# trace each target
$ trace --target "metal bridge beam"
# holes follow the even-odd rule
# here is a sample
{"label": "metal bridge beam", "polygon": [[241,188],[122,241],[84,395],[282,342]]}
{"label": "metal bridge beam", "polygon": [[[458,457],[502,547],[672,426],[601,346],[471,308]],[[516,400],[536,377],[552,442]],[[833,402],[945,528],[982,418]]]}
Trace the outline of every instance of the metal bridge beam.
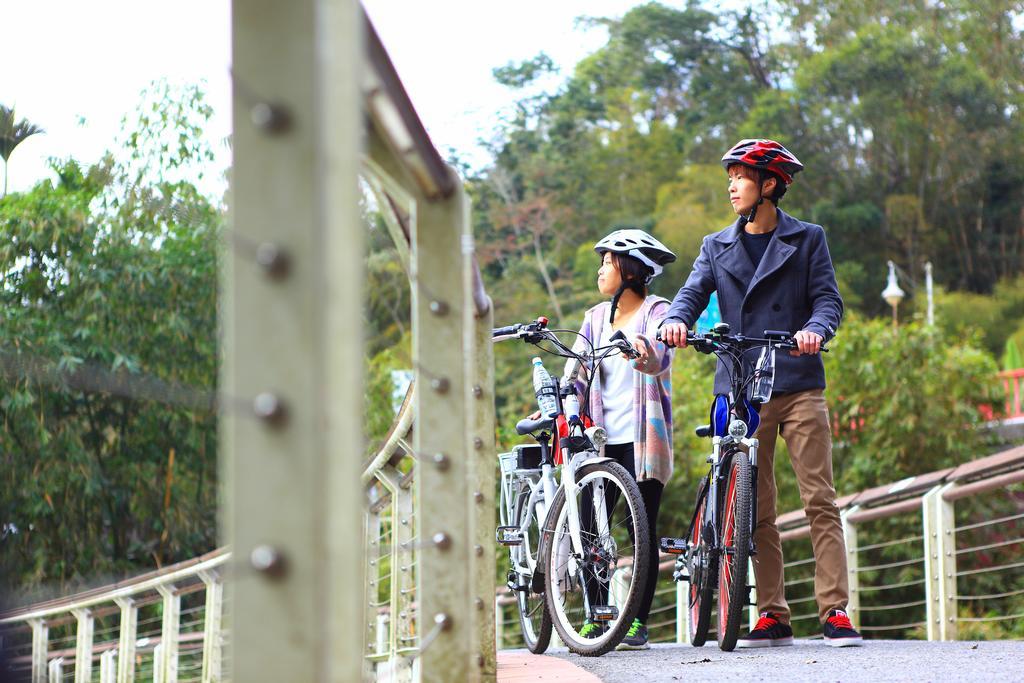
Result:
{"label": "metal bridge beam", "polygon": [[234,549],[229,578],[232,681],[353,681],[362,678],[361,638],[353,637],[352,625],[362,623],[360,543],[362,536],[361,493],[363,341],[360,332],[363,296],[364,231],[358,209],[358,175],[364,119],[360,81],[365,60],[362,12],[356,0],[238,0],[232,4],[234,109],[231,236],[232,249],[225,254],[223,318],[224,360],[220,385],[224,399],[221,423],[227,538]]}

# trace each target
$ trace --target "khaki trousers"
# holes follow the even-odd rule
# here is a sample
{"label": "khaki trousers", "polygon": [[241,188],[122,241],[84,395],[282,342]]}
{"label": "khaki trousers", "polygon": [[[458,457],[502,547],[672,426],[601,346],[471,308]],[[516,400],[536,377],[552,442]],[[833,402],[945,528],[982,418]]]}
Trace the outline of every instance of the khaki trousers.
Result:
{"label": "khaki trousers", "polygon": [[775,396],[760,410],[761,423],[755,435],[758,440],[757,522],[754,537],[756,551],[753,560],[759,612],[772,611],[785,623],[789,623],[791,615],[784,593],[783,558],[780,536],[776,523],[777,492],[774,474],[775,439],[780,433],[787,444],[809,526],[815,562],[815,589],[819,618],[823,622],[829,609],[846,609],[849,594],[845,543],[833,484],[831,428],[823,390],[816,389]]}

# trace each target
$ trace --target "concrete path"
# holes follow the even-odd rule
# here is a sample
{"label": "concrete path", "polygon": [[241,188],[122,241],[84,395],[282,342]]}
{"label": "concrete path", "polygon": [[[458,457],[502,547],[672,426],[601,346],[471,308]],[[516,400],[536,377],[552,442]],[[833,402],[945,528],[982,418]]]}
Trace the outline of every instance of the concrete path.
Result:
{"label": "concrete path", "polygon": [[[550,650],[544,657],[533,656],[524,650],[499,652],[499,681],[535,681],[556,680],[545,676],[554,673],[547,660],[557,659],[592,674],[605,683],[657,683],[675,681],[779,681],[783,683],[798,683],[823,681],[861,683],[880,681],[962,681],[976,683],[987,681],[1024,681],[1024,641],[976,641],[942,642],[873,640],[858,648],[830,648],[820,640],[798,640],[795,646],[760,650],[738,650],[729,654],[710,644],[702,648],[671,644],[657,644],[647,651],[613,652],[599,658],[585,658],[570,654],[563,648]],[[557,681],[593,681],[570,668],[557,671]],[[516,671],[518,678],[503,677],[502,660],[506,674]]]}

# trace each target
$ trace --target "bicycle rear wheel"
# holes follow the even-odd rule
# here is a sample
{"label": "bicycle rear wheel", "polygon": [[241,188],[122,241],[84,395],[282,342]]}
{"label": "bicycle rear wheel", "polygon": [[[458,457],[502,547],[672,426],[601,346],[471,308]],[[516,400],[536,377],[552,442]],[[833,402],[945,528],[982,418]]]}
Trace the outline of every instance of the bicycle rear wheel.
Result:
{"label": "bicycle rear wheel", "polygon": [[[638,611],[646,583],[646,569],[650,556],[647,516],[636,482],[621,465],[611,462],[600,462],[581,467],[577,472],[577,485],[568,494],[574,496],[580,515],[583,555],[576,553],[571,542],[568,505],[564,486],[556,494],[545,527],[545,594],[552,621],[560,637],[571,652],[587,656],[598,656],[611,650],[624,638]],[[599,625],[583,630],[588,621]]]}
{"label": "bicycle rear wheel", "polygon": [[704,479],[697,497],[697,506],[689,540],[686,562],[689,579],[689,622],[691,626],[690,641],[692,646],[699,647],[705,644],[709,632],[713,599],[713,578],[716,574],[716,564],[710,545],[704,537],[703,530],[709,501],[707,496],[708,480]]}
{"label": "bicycle rear wheel", "polygon": [[751,525],[751,468],[749,460],[745,453],[738,451],[733,454],[724,501],[721,544],[722,551],[719,575],[718,606],[719,621],[718,630],[719,647],[725,651],[732,651],[735,647],[745,606],[747,602],[747,580]]}
{"label": "bicycle rear wheel", "polygon": [[542,654],[548,648],[552,631],[552,622],[546,606],[544,594],[533,592],[533,573],[541,569],[538,551],[541,535],[541,524],[536,515],[536,507],[532,504],[529,486],[524,488],[517,497],[516,504],[515,523],[523,531],[521,545],[513,549],[513,558],[519,560],[519,565],[533,568],[532,573],[516,572],[518,585],[516,591],[517,605],[521,628],[527,649],[534,654]]}

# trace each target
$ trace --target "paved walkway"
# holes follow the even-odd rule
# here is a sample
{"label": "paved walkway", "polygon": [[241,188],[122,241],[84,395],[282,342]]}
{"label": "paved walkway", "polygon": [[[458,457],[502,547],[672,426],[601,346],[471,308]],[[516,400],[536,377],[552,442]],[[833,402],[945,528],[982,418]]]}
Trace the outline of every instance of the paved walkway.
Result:
{"label": "paved walkway", "polygon": [[[523,650],[501,650],[497,656],[497,683],[553,682],[576,683],[602,683],[598,677],[578,667],[573,660],[546,655],[538,656]],[[567,651],[562,648],[562,653],[568,655]]]}
{"label": "paved walkway", "polygon": [[942,642],[873,640],[858,648],[830,648],[820,640],[798,640],[795,646],[760,650],[739,650],[727,654],[711,644],[701,648],[672,644],[657,644],[647,651],[613,652],[598,658],[585,658],[570,654],[563,648],[550,650],[545,657],[536,657],[523,650],[499,652],[499,681],[544,681],[556,679],[537,676],[506,678],[502,676],[502,660],[520,662],[519,674],[546,671],[547,663],[536,661],[557,658],[576,667],[558,676],[561,681],[594,681],[594,678],[574,678],[585,670],[605,683],[658,683],[674,681],[740,681],[779,680],[791,683],[826,681],[848,681],[855,683],[882,681],[950,681],[978,683],[986,681],[1024,681],[1024,641],[976,641]]}

